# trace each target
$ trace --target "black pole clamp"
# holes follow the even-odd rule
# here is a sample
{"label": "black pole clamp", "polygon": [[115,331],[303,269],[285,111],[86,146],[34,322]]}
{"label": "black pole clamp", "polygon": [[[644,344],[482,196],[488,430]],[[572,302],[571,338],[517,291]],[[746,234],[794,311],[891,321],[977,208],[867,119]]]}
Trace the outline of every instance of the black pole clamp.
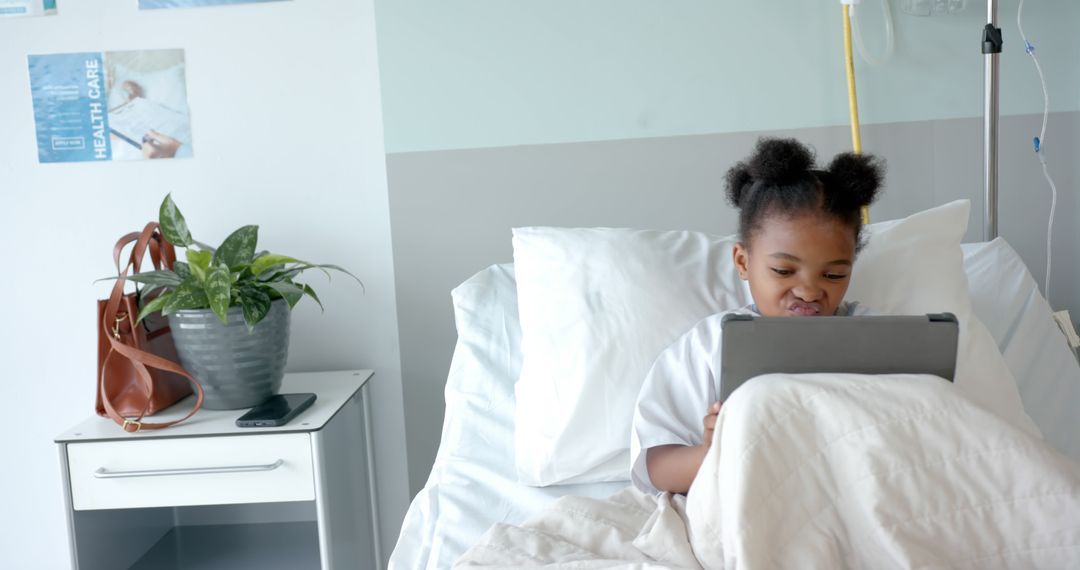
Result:
{"label": "black pole clamp", "polygon": [[1001,28],[996,27],[988,22],[983,29],[982,44],[982,54],[990,54],[1001,53],[1003,44],[1002,33]]}

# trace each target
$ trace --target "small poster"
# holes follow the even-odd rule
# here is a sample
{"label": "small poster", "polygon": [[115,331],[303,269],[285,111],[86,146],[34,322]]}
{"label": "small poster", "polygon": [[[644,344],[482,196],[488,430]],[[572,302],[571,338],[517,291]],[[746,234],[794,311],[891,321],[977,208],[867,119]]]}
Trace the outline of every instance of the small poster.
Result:
{"label": "small poster", "polygon": [[57,14],[56,0],[0,0],[0,18],[10,18],[40,16],[53,15]]}
{"label": "small poster", "polygon": [[144,10],[157,9],[198,7],[227,5],[246,4],[284,1],[286,0],[139,0],[139,8]]}
{"label": "small poster", "polygon": [[190,157],[193,151],[186,87],[184,51],[179,49],[165,50],[117,51],[38,55],[28,56],[39,163],[154,159]]}

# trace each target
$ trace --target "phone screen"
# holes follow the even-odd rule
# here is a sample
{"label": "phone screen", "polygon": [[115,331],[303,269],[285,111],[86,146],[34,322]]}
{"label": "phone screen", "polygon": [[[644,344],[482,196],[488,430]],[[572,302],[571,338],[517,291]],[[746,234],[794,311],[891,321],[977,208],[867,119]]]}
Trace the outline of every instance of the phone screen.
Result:
{"label": "phone screen", "polygon": [[237,419],[237,426],[244,427],[281,426],[313,403],[315,399],[315,394],[304,393],[302,394],[281,394],[273,396],[264,402],[253,408]]}

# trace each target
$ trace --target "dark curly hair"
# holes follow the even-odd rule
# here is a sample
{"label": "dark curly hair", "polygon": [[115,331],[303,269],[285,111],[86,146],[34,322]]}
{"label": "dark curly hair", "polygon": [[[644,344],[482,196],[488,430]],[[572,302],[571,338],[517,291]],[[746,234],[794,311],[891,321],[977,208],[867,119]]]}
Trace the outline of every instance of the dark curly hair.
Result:
{"label": "dark curly hair", "polygon": [[729,169],[725,177],[725,190],[729,202],[740,210],[739,231],[740,237],[747,245],[765,217],[776,214],[789,216],[805,212],[817,212],[833,216],[853,229],[857,251],[863,247],[861,208],[870,205],[876,198],[883,180],[885,168],[883,160],[871,155],[859,155],[848,152],[838,154],[824,170],[815,169],[813,150],[794,139],[763,138],[758,140],[753,156]]}

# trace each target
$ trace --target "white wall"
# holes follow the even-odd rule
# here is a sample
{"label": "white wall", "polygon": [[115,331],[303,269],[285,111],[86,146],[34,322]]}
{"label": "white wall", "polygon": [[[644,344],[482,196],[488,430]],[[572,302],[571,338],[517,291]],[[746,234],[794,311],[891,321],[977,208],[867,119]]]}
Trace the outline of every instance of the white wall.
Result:
{"label": "white wall", "polygon": [[[847,90],[844,67],[841,4],[835,0],[718,1],[714,0],[550,0],[539,2],[413,0],[376,0],[387,144],[389,153],[824,127],[848,124]],[[872,67],[856,56],[860,118],[864,125],[982,116],[983,70],[980,43],[987,0],[969,0],[963,13],[923,18],[904,14],[894,0],[895,54],[888,62]],[[1035,46],[1051,90],[1050,101],[1054,111],[1080,111],[1080,74],[1076,70],[1080,39],[1073,28],[1080,19],[1080,1],[1043,0],[1024,4],[1023,26]],[[998,12],[1005,43],[1002,57],[1001,110],[1004,115],[1039,113],[1043,109],[1037,74],[1024,50],[1016,22],[1019,0],[1000,0]],[[868,49],[880,56],[884,46],[883,2],[866,0],[856,7]]]}
{"label": "white wall", "polygon": [[[117,237],[154,217],[164,193],[172,191],[197,239],[216,243],[241,224],[259,223],[261,247],[304,258],[343,265],[365,280],[367,295],[347,279],[310,278],[328,310],[324,315],[306,301],[295,309],[289,369],[376,368],[373,406],[384,551],[388,556],[408,502],[403,410],[378,73],[372,0],[307,0],[234,7],[138,12],[135,0],[66,1],[59,17],[0,20],[0,240],[7,274],[3,281],[4,316],[0,332],[4,399],[0,421],[4,467],[0,474],[0,566],[7,568],[66,568],[70,564],[54,435],[92,413],[96,358],[94,302],[108,287],[93,280],[110,274],[110,250]],[[195,159],[128,163],[37,164],[26,54],[184,47],[195,150]]]}

